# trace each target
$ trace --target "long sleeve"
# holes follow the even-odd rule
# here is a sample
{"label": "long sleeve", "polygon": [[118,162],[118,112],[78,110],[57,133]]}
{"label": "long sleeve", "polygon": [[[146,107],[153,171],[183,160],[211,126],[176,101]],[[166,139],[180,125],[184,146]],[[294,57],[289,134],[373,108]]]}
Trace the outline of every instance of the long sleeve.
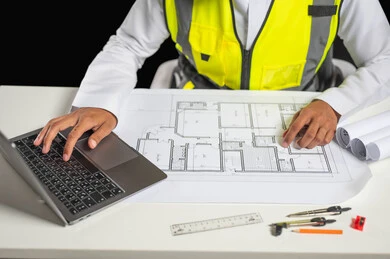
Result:
{"label": "long sleeve", "polygon": [[116,34],[111,36],[101,52],[100,51],[89,66],[81,83],[77,94],[72,105],[79,107],[99,107],[107,110],[118,116],[119,111],[123,96],[129,93],[135,86],[137,82],[137,71],[143,64],[146,58],[150,57],[158,50],[160,46],[169,35],[166,25],[161,0],[137,0],[133,5],[121,26],[117,29]]}
{"label": "long sleeve", "polygon": [[343,41],[354,62],[358,68],[356,73],[352,74],[345,79],[341,86],[329,89],[318,97],[332,106],[336,111],[342,115],[353,113],[362,108],[377,102],[390,95],[390,27],[386,17],[380,4],[377,0],[344,0],[341,8],[340,19],[340,24],[338,34]]}

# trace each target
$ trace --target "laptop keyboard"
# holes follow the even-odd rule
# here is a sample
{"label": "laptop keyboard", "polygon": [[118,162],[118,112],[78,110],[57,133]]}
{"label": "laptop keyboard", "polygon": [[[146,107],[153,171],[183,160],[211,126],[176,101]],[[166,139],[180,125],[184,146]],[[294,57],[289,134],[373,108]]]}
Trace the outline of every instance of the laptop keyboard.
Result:
{"label": "laptop keyboard", "polygon": [[43,154],[41,146],[35,146],[33,143],[37,135],[32,135],[19,140],[15,141],[16,148],[28,165],[40,180],[68,209],[70,213],[74,215],[102,202],[111,199],[125,191],[123,190],[106,175],[98,169],[91,163],[78,151],[74,149],[71,157],[66,163],[62,158],[63,150],[66,141],[60,134],[54,139],[50,150],[47,154]]}

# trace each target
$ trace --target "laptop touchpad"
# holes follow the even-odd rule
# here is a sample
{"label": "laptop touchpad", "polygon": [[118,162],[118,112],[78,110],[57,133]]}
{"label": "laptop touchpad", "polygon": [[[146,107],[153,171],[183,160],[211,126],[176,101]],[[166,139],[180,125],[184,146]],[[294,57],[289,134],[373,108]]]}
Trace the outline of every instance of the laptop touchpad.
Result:
{"label": "laptop touchpad", "polygon": [[95,149],[90,149],[88,146],[88,138],[82,139],[77,142],[76,145],[80,150],[84,152],[87,157],[93,161],[104,170],[107,170],[119,165],[138,156],[136,152],[134,151],[117,136],[113,134],[110,134],[102,140]]}

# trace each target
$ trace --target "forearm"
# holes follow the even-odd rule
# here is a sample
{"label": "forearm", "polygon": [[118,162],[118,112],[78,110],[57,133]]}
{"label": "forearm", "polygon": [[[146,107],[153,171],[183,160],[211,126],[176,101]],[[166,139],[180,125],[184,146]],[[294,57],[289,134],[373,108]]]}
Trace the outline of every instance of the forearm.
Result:
{"label": "forearm", "polygon": [[318,97],[327,102],[339,113],[343,115],[376,102],[382,98],[389,95],[390,89],[390,28],[386,17],[378,1],[350,0],[345,0],[342,6],[340,20],[339,35],[347,49],[358,69],[355,73],[347,77],[340,87],[329,89]]}
{"label": "forearm", "polygon": [[355,112],[372,104],[376,103],[390,95],[390,75],[389,71],[390,65],[390,60],[384,60],[374,64],[359,68],[356,73],[349,76],[345,79],[341,86],[329,89],[319,96],[317,98],[326,102],[337,112],[342,115]]}

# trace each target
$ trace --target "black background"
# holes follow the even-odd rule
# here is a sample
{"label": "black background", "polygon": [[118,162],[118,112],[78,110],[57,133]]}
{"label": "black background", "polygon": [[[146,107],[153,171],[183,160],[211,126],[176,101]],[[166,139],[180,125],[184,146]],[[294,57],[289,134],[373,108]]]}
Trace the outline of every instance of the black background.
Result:
{"label": "black background", "polygon": [[[78,87],[90,63],[107,41],[120,25],[126,16],[134,1],[130,1],[61,1],[28,1],[22,3],[18,1],[7,2],[3,1],[0,5],[0,24],[1,28],[0,55],[1,66],[0,77],[0,84],[5,85],[71,86]],[[171,40],[167,39],[157,53],[147,59],[144,65],[138,72],[138,82],[136,87],[148,87],[159,64],[164,61],[177,57],[177,53]],[[337,39],[335,45],[335,57],[351,60],[343,47],[341,41]],[[384,8],[388,18],[390,11]],[[382,7],[385,0],[381,0]]]}

